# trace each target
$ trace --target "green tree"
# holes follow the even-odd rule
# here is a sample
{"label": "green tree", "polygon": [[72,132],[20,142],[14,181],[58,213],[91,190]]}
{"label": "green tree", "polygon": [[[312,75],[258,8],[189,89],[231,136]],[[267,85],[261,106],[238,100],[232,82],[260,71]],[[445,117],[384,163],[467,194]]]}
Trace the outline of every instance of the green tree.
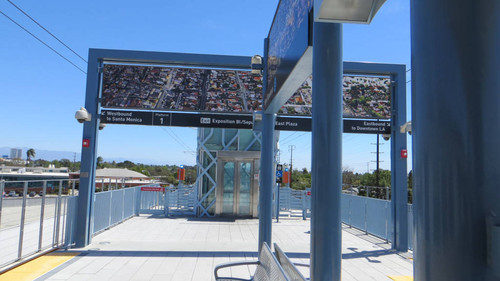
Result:
{"label": "green tree", "polygon": [[67,167],[67,168],[71,167],[72,164],[70,160],[68,159],[62,159],[61,158],[60,163],[62,167]]}
{"label": "green tree", "polygon": [[32,148],[30,148],[30,150],[29,148],[27,152],[26,150],[26,159],[27,165],[30,161],[31,163],[31,158],[36,156],[36,153],[34,149]]}
{"label": "green tree", "polygon": [[104,162],[103,158],[100,156],[98,156],[97,159],[97,166],[98,168],[102,168],[102,166]]}
{"label": "green tree", "polygon": [[32,148],[31,148],[26,151],[27,161],[30,162],[32,157],[35,157],[36,155],[36,153],[34,149]]}

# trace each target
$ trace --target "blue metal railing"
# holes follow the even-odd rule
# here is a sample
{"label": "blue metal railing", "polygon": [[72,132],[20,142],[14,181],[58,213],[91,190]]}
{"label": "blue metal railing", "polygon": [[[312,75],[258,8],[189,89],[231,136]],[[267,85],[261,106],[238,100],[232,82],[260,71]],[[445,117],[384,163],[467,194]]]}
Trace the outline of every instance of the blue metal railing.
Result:
{"label": "blue metal railing", "polygon": [[[343,223],[351,227],[359,229],[368,233],[386,240],[392,243],[393,231],[393,223],[391,213],[391,201],[346,194],[342,194],[341,199],[341,218]],[[281,215],[295,212],[298,214],[302,213],[307,214],[310,209],[310,196],[307,195],[310,190],[291,190],[288,188],[280,188],[279,195],[280,208]],[[409,249],[413,249],[413,206],[408,203],[408,231]],[[305,205],[300,203],[305,201]]]}
{"label": "blue metal railing", "polygon": [[[347,225],[351,226],[386,240],[392,243],[393,231],[393,223],[391,213],[391,203],[390,201],[352,195],[346,194],[342,194],[341,200],[342,222]],[[413,249],[413,205],[408,204],[408,233],[409,249]]]}
{"label": "blue metal railing", "polygon": [[115,225],[133,216],[137,213],[137,203],[140,187],[133,187],[131,188],[121,189],[110,191],[95,193],[94,212],[94,218],[93,233],[94,235]]}
{"label": "blue metal railing", "polygon": [[55,180],[0,181],[0,228],[0,268],[5,271],[14,263],[43,253],[54,248],[63,247],[72,243],[74,234],[74,226],[77,200],[75,188],[79,180],[70,179],[53,179]]}

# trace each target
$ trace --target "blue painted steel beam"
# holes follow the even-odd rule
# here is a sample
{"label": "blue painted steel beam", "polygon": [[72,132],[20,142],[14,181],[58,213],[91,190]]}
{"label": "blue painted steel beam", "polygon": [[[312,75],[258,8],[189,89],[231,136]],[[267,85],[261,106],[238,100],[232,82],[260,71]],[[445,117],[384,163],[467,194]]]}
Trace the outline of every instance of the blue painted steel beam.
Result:
{"label": "blue painted steel beam", "polygon": [[486,218],[493,215],[500,216],[500,196],[498,178],[500,167],[500,150],[498,144],[500,137],[500,77],[499,73],[500,59],[500,0],[411,0],[412,98],[412,117],[414,164],[414,218],[416,237],[414,268],[415,280],[423,281],[432,280],[449,281],[481,280],[486,281],[500,280],[487,263],[488,246],[487,241]]}
{"label": "blue painted steel beam", "polygon": [[241,56],[213,55],[180,53],[158,52],[133,51],[129,50],[96,49],[91,49],[89,51],[104,62],[134,63],[143,64],[164,64],[185,66],[217,67],[222,68],[251,69],[251,57]]}
{"label": "blue painted steel beam", "polygon": [[[274,162],[275,132],[274,128],[275,124],[276,114],[272,114],[262,113],[262,138],[261,149],[259,193],[259,235],[258,248],[259,254],[264,242],[271,246],[272,232],[272,192],[274,185],[274,177],[275,169]],[[264,54],[267,55],[268,39],[264,39]],[[264,79],[263,92],[264,91],[267,86],[267,79]],[[264,78],[267,76],[267,67],[264,67]],[[264,58],[264,63],[267,63],[267,57]]]}
{"label": "blue painted steel beam", "polygon": [[259,245],[258,243],[259,253],[264,241],[269,245],[271,245],[272,239],[272,203],[275,168],[274,161],[274,149],[275,143],[274,132],[275,114],[268,114],[264,113],[262,121],[262,139],[260,167],[259,203]]}
{"label": "blue painted steel beam", "polygon": [[401,157],[401,151],[407,149],[407,134],[400,132],[400,126],[406,123],[406,69],[405,65],[392,66],[393,72],[391,76],[392,84],[392,91],[391,102],[392,106],[391,125],[391,212],[393,224],[393,231],[392,248],[402,251],[408,251],[408,187],[407,164],[407,159]]}
{"label": "blue painted steel beam", "polygon": [[76,231],[75,235],[76,247],[84,247],[91,243],[93,222],[93,201],[95,189],[95,171],[97,163],[97,143],[99,123],[99,113],[100,103],[98,99],[99,95],[99,67],[101,62],[91,49],[89,55],[87,73],[87,83],[85,103],[85,107],[90,114],[92,119],[88,122],[84,122],[83,127],[83,140],[89,140],[89,147],[82,147],[81,156],[80,179],[76,225]]}
{"label": "blue painted steel beam", "polygon": [[342,59],[342,24],[314,22],[313,31],[313,98],[314,102],[312,113],[312,164],[311,243],[311,280],[341,280],[341,206],[342,170],[342,116],[343,112],[342,103],[343,66]]}

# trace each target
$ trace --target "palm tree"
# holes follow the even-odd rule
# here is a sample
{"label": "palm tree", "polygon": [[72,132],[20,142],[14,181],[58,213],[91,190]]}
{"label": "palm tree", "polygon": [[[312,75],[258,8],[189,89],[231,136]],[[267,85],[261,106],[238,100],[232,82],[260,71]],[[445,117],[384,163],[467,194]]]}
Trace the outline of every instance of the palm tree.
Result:
{"label": "palm tree", "polygon": [[31,158],[36,156],[36,153],[34,149],[32,148],[31,148],[27,150],[26,154],[27,158],[27,159],[28,164],[31,160]]}
{"label": "palm tree", "polygon": [[29,148],[31,149],[28,149],[26,153],[27,157],[27,161],[30,161],[32,157],[35,157],[36,155],[36,153],[34,149],[33,148]]}

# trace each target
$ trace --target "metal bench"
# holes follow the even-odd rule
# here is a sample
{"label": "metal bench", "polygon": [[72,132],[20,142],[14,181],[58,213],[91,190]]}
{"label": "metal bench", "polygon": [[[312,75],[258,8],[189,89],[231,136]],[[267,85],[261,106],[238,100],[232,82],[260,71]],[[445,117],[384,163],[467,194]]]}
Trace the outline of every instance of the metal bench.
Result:
{"label": "metal bench", "polygon": [[[259,254],[259,261],[232,262],[219,265],[216,266],[214,270],[215,280],[220,281],[236,281],[234,280],[243,281],[289,281],[294,280],[289,278],[274,255],[272,253],[267,243],[264,243],[262,248]],[[236,266],[247,266],[250,265],[257,265],[257,267],[254,275],[248,279],[233,277],[220,277],[218,273],[220,269]]]}
{"label": "metal bench", "polygon": [[309,267],[309,265],[307,264],[297,263],[293,263],[286,255],[276,243],[274,243],[275,254],[277,259],[287,275],[291,281],[304,281],[309,280],[304,277],[302,273],[298,270],[296,266],[300,266]]}

